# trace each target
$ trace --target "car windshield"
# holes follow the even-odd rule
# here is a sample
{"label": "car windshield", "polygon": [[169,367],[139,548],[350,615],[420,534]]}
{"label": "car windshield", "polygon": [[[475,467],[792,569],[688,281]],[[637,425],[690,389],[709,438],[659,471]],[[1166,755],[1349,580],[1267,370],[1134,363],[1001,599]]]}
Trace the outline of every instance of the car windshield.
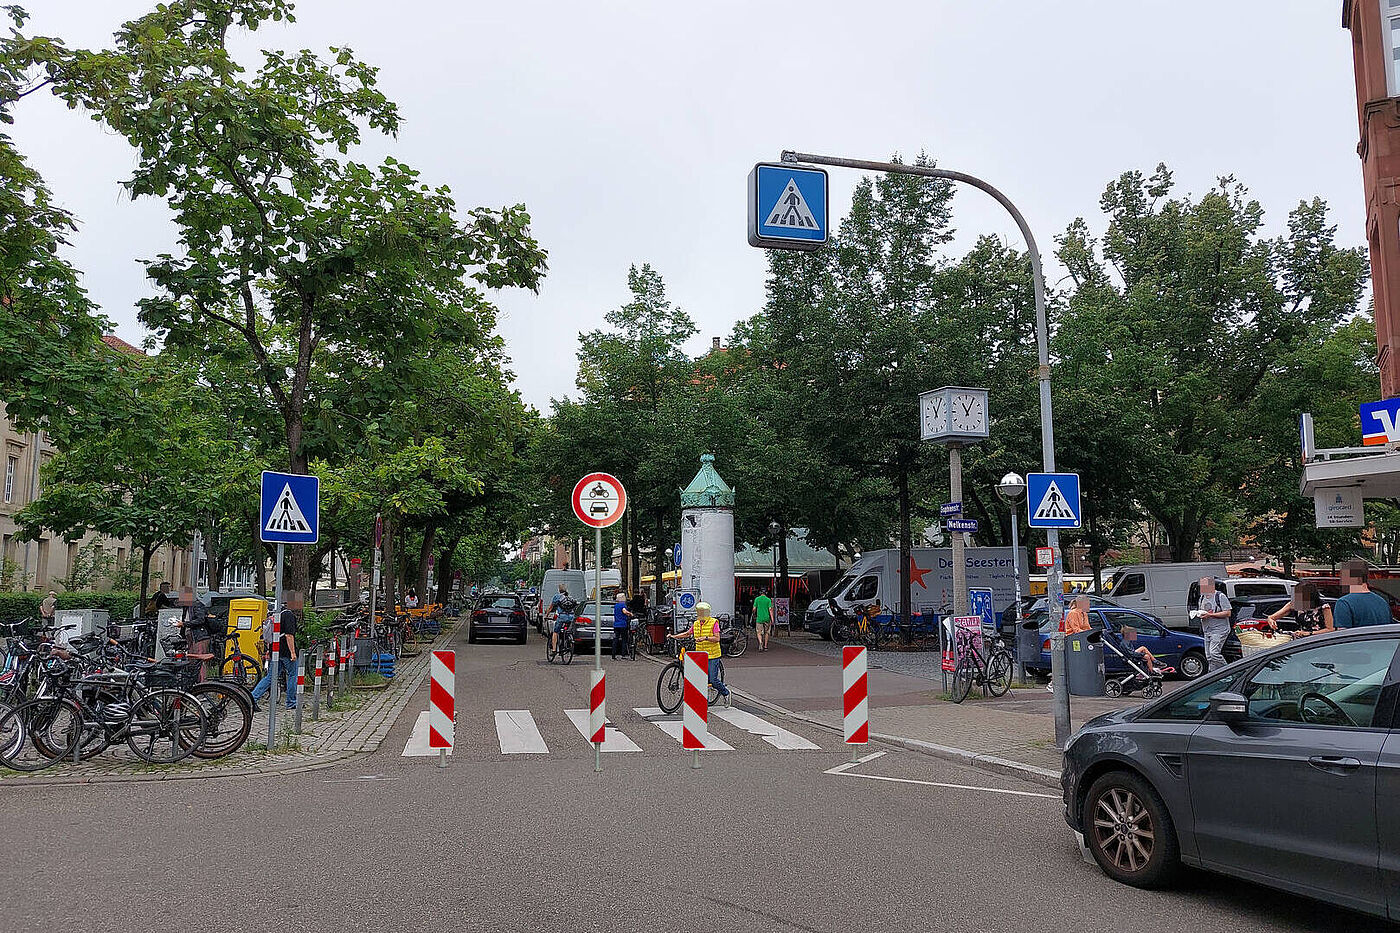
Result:
{"label": "car windshield", "polygon": [[854,579],[854,575],[848,574],[841,577],[822,597],[822,599],[830,599],[838,597],[844,590]]}

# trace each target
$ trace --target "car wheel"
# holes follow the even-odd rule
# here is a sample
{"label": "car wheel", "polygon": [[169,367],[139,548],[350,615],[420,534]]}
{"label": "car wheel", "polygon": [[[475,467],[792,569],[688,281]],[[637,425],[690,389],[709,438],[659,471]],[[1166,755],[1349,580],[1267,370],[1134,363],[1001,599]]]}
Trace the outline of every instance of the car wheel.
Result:
{"label": "car wheel", "polygon": [[1178,665],[1178,671],[1185,680],[1194,680],[1206,672],[1206,660],[1203,652],[1192,650],[1183,655]]}
{"label": "car wheel", "polygon": [[1091,786],[1085,799],[1082,822],[1088,848],[1105,874],[1121,883],[1144,888],[1167,886],[1172,881],[1179,867],[1179,851],[1173,823],[1164,803],[1149,783],[1136,774],[1125,771],[1113,771],[1099,777]]}

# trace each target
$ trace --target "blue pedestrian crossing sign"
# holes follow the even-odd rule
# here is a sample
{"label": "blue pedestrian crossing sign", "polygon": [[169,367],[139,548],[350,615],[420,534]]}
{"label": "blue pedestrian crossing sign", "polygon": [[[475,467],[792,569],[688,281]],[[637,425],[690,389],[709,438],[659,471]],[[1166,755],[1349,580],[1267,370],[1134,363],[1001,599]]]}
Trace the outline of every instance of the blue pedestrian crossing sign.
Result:
{"label": "blue pedestrian crossing sign", "polygon": [[319,477],[312,475],[291,474],[263,471],[261,486],[261,541],[269,543],[294,544],[317,543],[319,535]]}
{"label": "blue pedestrian crossing sign", "polygon": [[1030,527],[1041,528],[1075,529],[1081,526],[1081,506],[1079,477],[1077,473],[1031,473],[1027,475],[1027,497]]}
{"label": "blue pedestrian crossing sign", "polygon": [[799,167],[787,163],[771,164],[760,163],[753,168],[748,179],[748,240],[750,245],[767,248],[813,250],[826,242],[828,237],[828,178],[825,170]]}

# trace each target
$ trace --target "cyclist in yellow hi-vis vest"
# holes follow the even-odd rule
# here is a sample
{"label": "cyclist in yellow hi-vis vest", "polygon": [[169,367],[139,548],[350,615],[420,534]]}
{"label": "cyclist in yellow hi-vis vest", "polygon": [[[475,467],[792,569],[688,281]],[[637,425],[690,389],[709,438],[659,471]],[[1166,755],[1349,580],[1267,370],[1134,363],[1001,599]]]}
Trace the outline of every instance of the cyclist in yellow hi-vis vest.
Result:
{"label": "cyclist in yellow hi-vis vest", "polygon": [[722,680],[721,647],[719,635],[719,622],[711,614],[711,608],[708,603],[701,602],[696,605],[697,617],[691,628],[676,634],[677,640],[689,637],[695,638],[695,651],[707,653],[709,660],[708,670],[709,682],[717,691],[726,706],[731,705],[729,690]]}

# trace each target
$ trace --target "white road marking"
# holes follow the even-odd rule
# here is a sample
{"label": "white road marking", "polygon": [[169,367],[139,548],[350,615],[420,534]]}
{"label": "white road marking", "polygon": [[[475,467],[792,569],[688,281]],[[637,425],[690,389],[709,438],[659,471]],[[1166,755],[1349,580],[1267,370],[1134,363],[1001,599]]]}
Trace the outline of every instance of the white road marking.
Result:
{"label": "white road marking", "polygon": [[866,755],[854,761],[848,762],[828,770],[823,773],[830,774],[838,774],[843,773],[852,768],[875,759],[884,755],[884,751],[877,751]]}
{"label": "white road marking", "polygon": [[[601,752],[642,752],[641,748],[619,731],[609,719],[605,733],[605,739],[601,747]],[[569,709],[564,711],[579,732],[586,740],[589,736],[589,709]]]}
{"label": "white road marking", "polygon": [[[637,713],[647,719],[679,743],[683,742],[683,724],[679,716],[667,718],[657,718],[667,716],[660,708],[634,708]],[[720,751],[735,750],[732,746],[712,734],[707,734],[705,738],[705,745],[703,750],[712,751]]]}
{"label": "white road marking", "polygon": [[[402,753],[402,757],[437,757],[440,750],[429,747],[429,713],[425,711],[419,714],[411,733]],[[454,749],[447,749],[448,755],[452,755]]]}
{"label": "white road marking", "polygon": [[860,773],[850,770],[859,764],[879,756],[882,752],[828,770],[823,773],[871,780],[948,789],[964,790],[997,794],[1055,800],[1062,799],[1059,795],[1005,789],[981,786],[890,777]]}
{"label": "white road marking", "polygon": [[711,711],[713,715],[753,735],[758,736],[773,747],[783,750],[819,750],[820,746],[801,736],[777,726],[758,716],[743,710],[731,708],[719,708]]}
{"label": "white road marking", "polygon": [[502,754],[548,754],[548,748],[539,731],[532,714],[527,710],[495,710],[496,729]]}

